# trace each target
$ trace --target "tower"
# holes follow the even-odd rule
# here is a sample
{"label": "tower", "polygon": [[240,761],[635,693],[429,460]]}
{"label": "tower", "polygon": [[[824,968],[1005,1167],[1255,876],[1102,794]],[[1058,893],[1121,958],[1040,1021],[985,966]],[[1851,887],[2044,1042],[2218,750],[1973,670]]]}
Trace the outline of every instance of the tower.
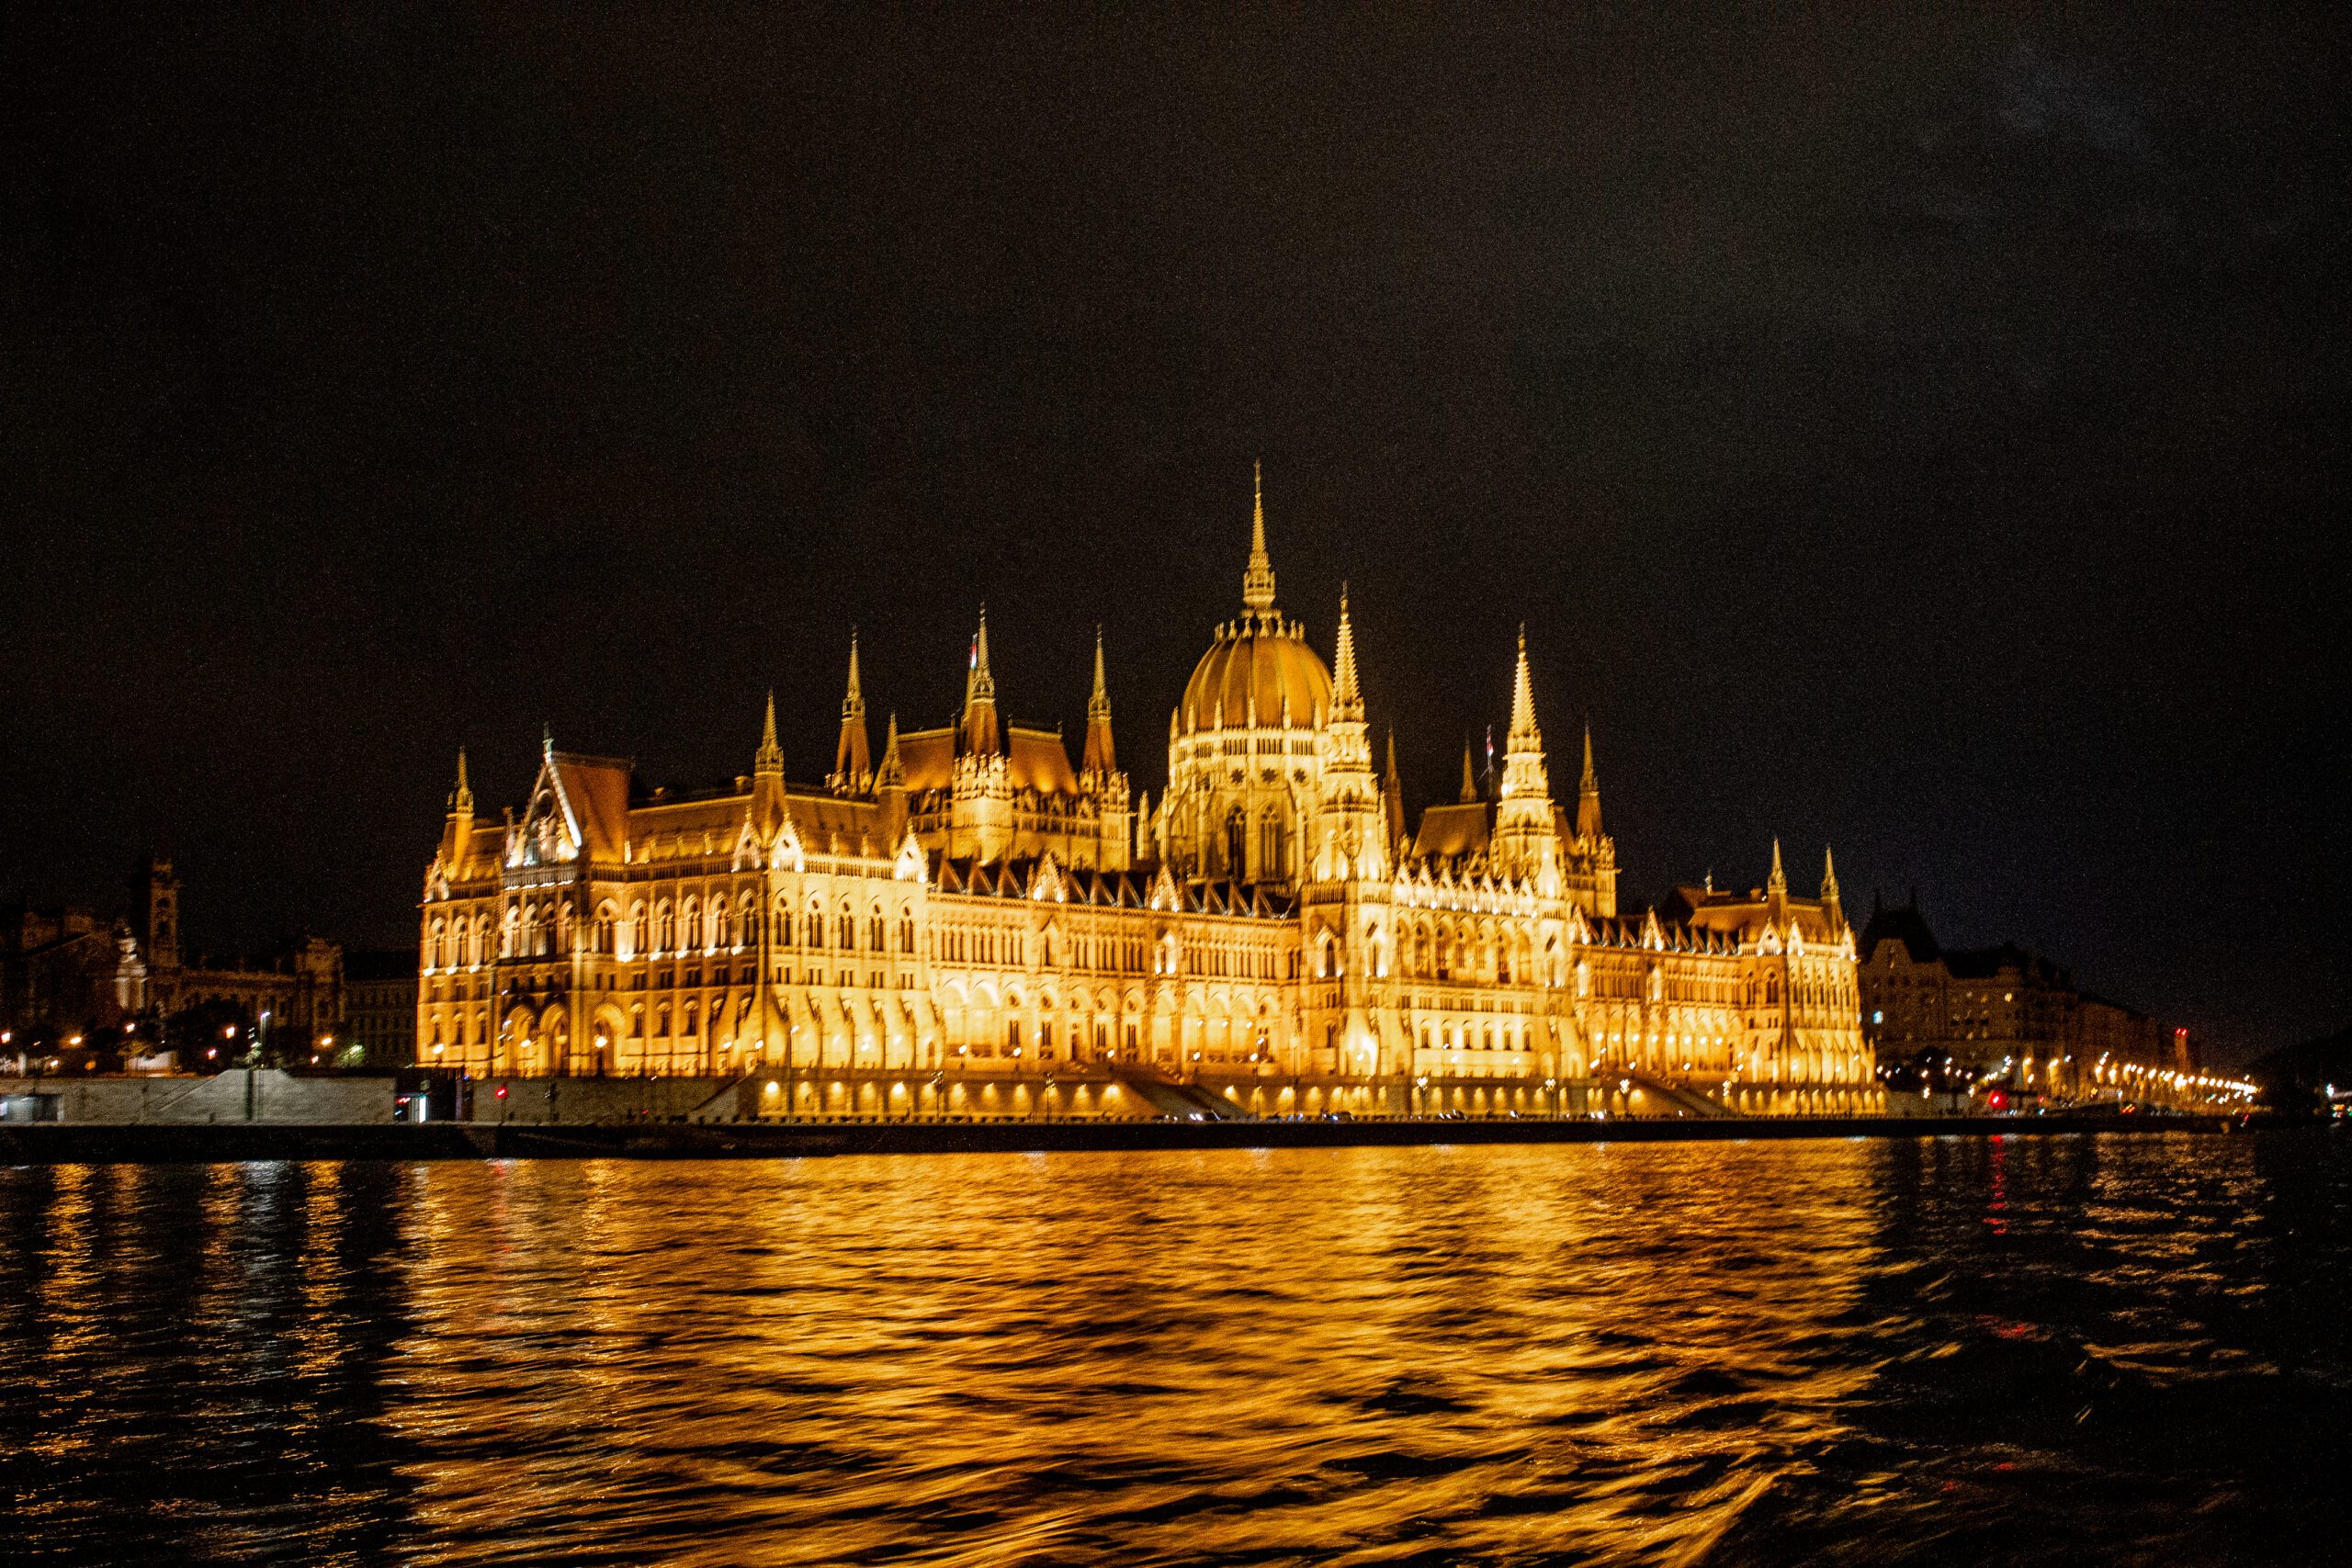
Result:
{"label": "tower", "polygon": [[455,786],[447,800],[447,815],[439,859],[442,866],[450,875],[460,875],[470,852],[475,819],[475,800],[469,787],[467,754],[461,746],[458,754]]}
{"label": "tower", "polygon": [[755,750],[749,826],[763,852],[773,844],[789,820],[782,750],[777,737],[774,693],[771,689],[767,696],[761,741]]}
{"label": "tower", "polygon": [[1130,818],[1129,784],[1125,774],[1118,770],[1114,743],[1102,630],[1098,626],[1095,644],[1091,689],[1079,785],[1096,813],[1097,830],[1093,863],[1098,870],[1124,870],[1133,863],[1132,845],[1134,830]]}
{"label": "tower", "polygon": [[1493,830],[1491,858],[1501,874],[1535,882],[1547,896],[1556,894],[1559,886],[1560,849],[1540,729],[1533,710],[1531,676],[1523,626],[1520,632],[1514,673],[1511,715]]}
{"label": "tower", "polygon": [[1409,1050],[1386,1003],[1393,997],[1392,848],[1381,790],[1373,772],[1348,600],[1343,586],[1333,665],[1329,745],[1301,907],[1308,976],[1338,985],[1322,990],[1307,1016],[1310,1043],[1321,1033],[1330,1069],[1357,1075],[1395,1073],[1409,1059]]}
{"label": "tower", "polygon": [[[171,859],[158,855],[151,859],[143,877],[146,965],[151,972],[175,970],[182,966],[177,901],[180,890]],[[464,791],[462,752],[458,791]],[[464,796],[469,818],[471,811],[470,795]]]}
{"label": "tower", "polygon": [[956,730],[947,852],[950,856],[967,856],[983,862],[998,860],[1009,852],[1013,841],[1012,777],[996,705],[994,682],[989,664],[989,631],[983,604],[968,658],[965,701]]}
{"label": "tower", "polygon": [[1003,747],[995,698],[995,687],[989,665],[989,646],[985,604],[980,607],[978,626],[970,649],[964,706],[959,723],[957,750],[960,756],[991,757],[1002,754]]}
{"label": "tower", "polygon": [[1105,670],[1102,633],[1098,626],[1094,651],[1092,686],[1088,706],[1088,723],[1080,772],[1081,781],[1104,778],[1116,771]]}
{"label": "tower", "polygon": [[1394,729],[1390,728],[1386,739],[1385,768],[1382,783],[1382,797],[1392,856],[1401,856],[1406,840],[1406,817],[1396,750]]}
{"label": "tower", "polygon": [[1825,863],[1820,892],[1824,919],[1829,936],[1834,940],[1845,924],[1839,889],[1835,872],[1833,852],[1825,845]]}
{"label": "tower", "polygon": [[885,844],[895,847],[906,830],[908,817],[908,796],[896,713],[891,712],[887,722],[885,750],[874,778],[874,793],[880,810],[882,836]]}
{"label": "tower", "polygon": [[869,754],[865,708],[861,689],[857,638],[854,630],[850,647],[846,690],[841,711],[841,725],[833,772],[827,783],[837,795],[863,795],[872,787],[872,769]]}

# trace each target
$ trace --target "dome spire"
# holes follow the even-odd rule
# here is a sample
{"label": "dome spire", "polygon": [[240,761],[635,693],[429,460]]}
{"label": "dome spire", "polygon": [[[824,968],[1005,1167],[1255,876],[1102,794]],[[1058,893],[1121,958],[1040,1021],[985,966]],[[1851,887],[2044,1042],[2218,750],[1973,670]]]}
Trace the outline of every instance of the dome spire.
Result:
{"label": "dome spire", "polygon": [[1251,611],[1262,614],[1272,611],[1275,596],[1275,579],[1267,548],[1262,498],[1262,465],[1253,461],[1253,514],[1251,548],[1243,581],[1244,605]]}

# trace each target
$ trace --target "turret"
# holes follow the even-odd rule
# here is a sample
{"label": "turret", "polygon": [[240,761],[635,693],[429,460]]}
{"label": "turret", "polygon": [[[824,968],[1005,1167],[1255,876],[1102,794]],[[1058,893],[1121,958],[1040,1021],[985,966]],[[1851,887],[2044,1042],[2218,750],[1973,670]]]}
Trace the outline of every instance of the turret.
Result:
{"label": "turret", "polygon": [[1559,866],[1559,846],[1540,729],[1534,712],[1524,626],[1520,631],[1514,673],[1511,716],[1496,812],[1493,854],[1498,868],[1507,874],[1538,879],[1555,891]]}
{"label": "turret", "polygon": [[1088,723],[1080,771],[1082,780],[1102,782],[1116,772],[1110,702],[1108,697],[1102,637],[1098,626],[1094,653],[1092,688],[1088,707]]}
{"label": "turret", "polygon": [[1773,841],[1771,865],[1766,888],[1766,896],[1771,922],[1777,927],[1785,919],[1788,888],[1780,841],[1776,836]]}
{"label": "turret", "polygon": [[892,712],[888,717],[885,750],[874,778],[874,792],[880,808],[883,841],[895,844],[904,833],[908,815],[907,794],[896,714]]}
{"label": "turret", "polygon": [[1590,725],[1587,723],[1583,738],[1583,757],[1576,829],[1578,842],[1589,846],[1598,840],[1603,833],[1600,795],[1594,761]]}
{"label": "turret", "polygon": [[861,691],[857,639],[854,631],[850,648],[846,693],[842,705],[840,732],[833,772],[827,783],[839,795],[861,795],[870,787],[872,769],[869,754],[865,708]]}
{"label": "turret", "polygon": [[454,874],[463,865],[469,852],[475,816],[475,802],[469,782],[467,755],[462,746],[458,754],[455,788],[447,799],[448,816],[440,859],[445,867]]}
{"label": "turret", "polygon": [[995,700],[995,689],[989,664],[988,630],[984,604],[980,610],[978,626],[970,650],[965,700],[958,733],[958,754],[983,757],[1001,755],[1003,749]]}
{"label": "turret", "polygon": [[766,698],[762,739],[755,752],[750,812],[753,834],[763,843],[771,840],[787,818],[783,758],[777,734],[773,689]]}
{"label": "turret", "polygon": [[1330,745],[1323,776],[1323,793],[1314,875],[1322,881],[1384,874],[1390,861],[1386,818],[1372,767],[1347,595],[1343,585],[1340,607],[1329,730]]}
{"label": "turret", "polygon": [[1834,866],[1834,853],[1825,845],[1825,866],[1820,893],[1824,917],[1829,936],[1834,939],[1844,925],[1840,895]]}
{"label": "turret", "polygon": [[1392,854],[1401,853],[1406,839],[1406,817],[1396,750],[1393,727],[1386,736],[1385,765],[1382,786],[1382,795]]}
{"label": "turret", "polygon": [[1462,764],[1462,778],[1458,799],[1460,804],[1476,804],[1480,798],[1475,770],[1473,745],[1469,738],[1465,736]]}

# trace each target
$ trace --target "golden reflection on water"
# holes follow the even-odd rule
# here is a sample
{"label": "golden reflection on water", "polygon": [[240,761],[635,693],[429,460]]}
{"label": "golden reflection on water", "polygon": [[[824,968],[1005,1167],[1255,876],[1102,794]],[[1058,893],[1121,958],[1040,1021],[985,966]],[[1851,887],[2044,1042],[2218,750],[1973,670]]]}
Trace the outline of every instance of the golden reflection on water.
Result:
{"label": "golden reflection on water", "polygon": [[0,1455],[19,1539],[101,1562],[1490,1562],[1982,1560],[2019,1540],[2199,1560],[2334,1506],[2331,1487],[2268,1483],[2325,1443],[2345,1386],[2340,1283],[2352,1255],[2352,1183],[2331,1144],[2117,1137],[956,1156],[727,1163],[537,1162],[0,1170]]}
{"label": "golden reflection on water", "polygon": [[[1442,1529],[1451,1551],[1503,1554],[1693,1540],[1757,1483],[1771,1455],[1810,1439],[1862,1367],[1823,1371],[1793,1353],[1848,1306],[1871,1246],[1863,1146],[1825,1143],[1793,1173],[1777,1151],[1717,1150],[1699,1168],[1648,1147],[973,1156],[704,1166],[554,1163],[433,1168],[424,1173],[409,1284],[416,1324],[399,1420],[442,1457],[418,1473],[415,1505],[443,1544],[417,1561],[462,1561],[514,1529],[545,1540],[656,1539],[670,1561],[710,1561],[838,1562],[930,1547],[950,1561],[1105,1554],[1121,1561],[1368,1551]],[[1574,1473],[1580,1501],[1569,1520],[1553,1494]],[[1721,1421],[1691,1423],[1691,1410],[1742,1404]],[[1754,1429],[1757,1401],[1773,1406],[1775,1431]]]}

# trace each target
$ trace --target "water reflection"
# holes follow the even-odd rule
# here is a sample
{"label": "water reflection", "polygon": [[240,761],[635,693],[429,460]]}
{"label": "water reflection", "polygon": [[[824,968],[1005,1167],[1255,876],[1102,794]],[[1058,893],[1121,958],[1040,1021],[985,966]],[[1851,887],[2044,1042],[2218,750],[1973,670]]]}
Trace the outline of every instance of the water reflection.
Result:
{"label": "water reflection", "polygon": [[26,1169],[0,1172],[0,1442],[22,1544],[94,1561],[803,1562],[2011,1560],[2103,1549],[2204,1556],[2282,1547],[2318,1519],[2335,1444],[2325,1415],[2348,1381],[2342,1322],[2352,1182],[2328,1140],[2278,1136],[1018,1156],[693,1165],[626,1163]]}

